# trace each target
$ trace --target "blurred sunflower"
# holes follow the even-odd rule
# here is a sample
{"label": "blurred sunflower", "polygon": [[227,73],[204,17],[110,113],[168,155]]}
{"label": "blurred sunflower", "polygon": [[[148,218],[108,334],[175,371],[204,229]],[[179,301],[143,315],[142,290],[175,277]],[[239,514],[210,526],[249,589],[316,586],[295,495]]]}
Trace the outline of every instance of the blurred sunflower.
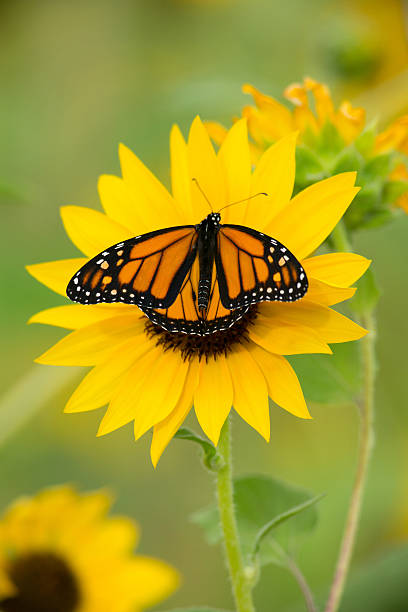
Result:
{"label": "blurred sunflower", "polygon": [[[391,204],[408,211],[408,116],[400,117],[379,134],[375,125],[366,126],[365,109],[353,106],[347,99],[336,108],[327,85],[306,77],[302,83],[293,83],[284,90],[284,97],[291,103],[292,109],[248,84],[243,86],[243,92],[252,95],[255,105],[246,105],[241,114],[248,120],[248,128],[251,139],[251,157],[255,163],[267,148],[278,139],[296,130],[300,131],[297,152],[297,173],[294,190],[300,190],[316,181],[345,170],[358,170],[358,182],[363,188],[345,216],[346,223],[352,231],[358,227],[378,225],[392,216]],[[212,138],[219,146],[227,135],[227,129],[219,123],[210,121],[205,124]]]}
{"label": "blurred sunflower", "polygon": [[207,204],[191,178],[196,178],[216,210],[226,203],[244,198],[261,191],[270,196],[226,209],[221,222],[244,224],[274,237],[287,246],[302,263],[310,282],[306,297],[296,303],[271,302],[254,305],[247,315],[229,329],[202,337],[167,332],[147,319],[136,306],[120,304],[67,305],[49,309],[35,315],[29,320],[75,330],[37,359],[41,364],[93,366],[67,403],[66,412],[86,411],[109,405],[98,432],[101,436],[133,421],[136,440],[153,427],[151,455],[154,466],[194,404],[196,415],[203,430],[215,445],[232,405],[242,418],[268,440],[270,432],[268,396],[282,408],[301,418],[310,418],[296,374],[284,356],[303,353],[332,353],[328,344],[356,340],[367,332],[329,307],[351,297],[356,289],[350,287],[366,270],[370,262],[361,256],[348,253],[328,254],[310,257],[340,220],[358,190],[354,185],[356,174],[352,172],[340,174],[309,187],[291,199],[295,174],[296,135],[291,134],[266,150],[252,172],[246,120],[240,120],[230,129],[217,155],[200,118],[193,121],[187,144],[176,126],[171,133],[171,173],[173,196],[161,184],[129,149],[121,145],[119,151],[123,177],[102,176],[98,184],[104,213],[87,208],[72,206],[62,208],[62,217],[68,235],[86,257],[27,266],[29,272],[46,286],[63,295],[71,277],[87,260],[111,245],[141,233],[169,226],[199,223],[208,213]]}
{"label": "blurred sunflower", "polygon": [[0,521],[0,607],[3,612],[121,612],[140,611],[157,603],[172,594],[179,584],[179,576],[172,567],[157,559],[136,555],[132,552],[138,538],[138,528],[130,519],[123,517],[107,517],[112,501],[104,491],[81,494],[68,485],[41,491],[31,498],[21,498],[8,508]]}

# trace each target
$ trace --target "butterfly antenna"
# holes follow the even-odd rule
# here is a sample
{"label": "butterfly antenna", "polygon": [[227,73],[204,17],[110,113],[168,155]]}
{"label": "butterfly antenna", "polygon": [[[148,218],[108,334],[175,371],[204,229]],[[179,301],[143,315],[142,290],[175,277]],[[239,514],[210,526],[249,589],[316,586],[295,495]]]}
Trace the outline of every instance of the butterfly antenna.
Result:
{"label": "butterfly antenna", "polygon": [[208,204],[210,208],[211,212],[215,212],[213,210],[210,202],[197,180],[196,178],[192,178],[192,180],[197,186],[199,190]]}
{"label": "butterfly antenna", "polygon": [[260,192],[249,197],[226,205],[217,211],[218,213],[227,208],[234,205],[242,203],[262,195],[264,196],[268,196],[268,194],[264,192]]}

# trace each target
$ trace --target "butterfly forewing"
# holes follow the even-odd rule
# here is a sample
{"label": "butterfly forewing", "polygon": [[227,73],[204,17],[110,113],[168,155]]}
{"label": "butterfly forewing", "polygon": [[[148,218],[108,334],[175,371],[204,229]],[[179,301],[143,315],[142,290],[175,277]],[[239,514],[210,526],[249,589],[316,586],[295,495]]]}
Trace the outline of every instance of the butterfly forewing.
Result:
{"label": "butterfly forewing", "polygon": [[217,274],[220,290],[221,302],[225,308],[235,309],[244,307],[250,304],[265,301],[296,301],[304,296],[308,288],[308,282],[304,269],[296,258],[283,244],[272,238],[248,227],[228,224],[221,226],[218,235],[216,259]]}
{"label": "butterfly forewing", "polygon": [[85,264],[70,281],[67,288],[67,295],[71,300],[84,304],[95,304],[101,302],[122,302],[148,308],[168,307],[175,301],[196,256],[196,231],[194,226],[182,226],[156,231],[124,241],[108,248]]}

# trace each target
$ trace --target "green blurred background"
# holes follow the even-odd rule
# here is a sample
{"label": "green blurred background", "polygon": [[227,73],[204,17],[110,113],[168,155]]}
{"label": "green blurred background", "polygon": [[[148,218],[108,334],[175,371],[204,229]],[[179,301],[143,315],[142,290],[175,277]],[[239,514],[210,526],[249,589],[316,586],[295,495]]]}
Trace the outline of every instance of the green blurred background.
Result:
{"label": "green blurred background", "polygon": [[[82,204],[99,208],[95,182],[101,173],[119,173],[117,147],[120,140],[134,150],[164,181],[168,182],[168,133],[174,121],[185,130],[195,114],[228,123],[246,101],[239,88],[248,81],[279,98],[285,85],[306,75],[330,83],[339,102],[344,96],[365,105],[371,119],[381,113],[382,124],[408,109],[408,61],[406,12],[402,2],[298,0],[284,3],[269,0],[203,1],[139,0],[0,1],[0,113],[1,300],[2,348],[1,389],[6,398],[0,406],[0,507],[22,494],[69,480],[85,490],[107,485],[118,495],[115,510],[135,517],[143,525],[140,551],[166,559],[179,568],[184,577],[182,588],[162,609],[198,603],[231,609],[232,605],[220,549],[207,547],[198,528],[186,518],[213,498],[211,477],[202,469],[196,449],[187,442],[173,441],[154,472],[148,456],[150,433],[135,445],[130,427],[96,440],[100,413],[62,415],[63,405],[77,381],[57,382],[64,376],[58,368],[32,365],[33,358],[62,336],[62,329],[25,325],[31,313],[64,301],[28,276],[23,265],[78,255],[64,233],[59,214],[60,204]],[[361,610],[399,612],[407,609],[408,555],[402,542],[408,533],[407,451],[407,302],[408,218],[401,218],[386,227],[358,235],[357,251],[371,258],[383,293],[379,307],[377,411],[377,436],[350,587],[342,608],[346,612]],[[269,446],[247,426],[235,418],[235,458],[237,471],[272,474],[328,496],[320,504],[320,524],[301,549],[300,564],[321,602],[325,597],[334,567],[356,460],[357,414],[352,405],[311,406],[313,421],[301,421],[275,408],[272,412],[272,434]],[[303,610],[297,585],[281,568],[268,567],[255,593],[259,612]]]}

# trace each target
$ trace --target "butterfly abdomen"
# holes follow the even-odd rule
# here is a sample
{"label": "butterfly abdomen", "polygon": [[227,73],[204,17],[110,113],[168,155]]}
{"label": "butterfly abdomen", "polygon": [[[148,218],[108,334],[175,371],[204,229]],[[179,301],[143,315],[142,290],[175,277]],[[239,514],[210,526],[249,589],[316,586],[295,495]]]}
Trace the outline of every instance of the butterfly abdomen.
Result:
{"label": "butterfly abdomen", "polygon": [[207,310],[211,295],[212,279],[213,268],[215,256],[217,235],[220,227],[219,222],[221,217],[216,213],[211,214],[197,226],[198,241],[197,239],[199,262],[199,277],[197,301],[199,311],[202,312]]}

